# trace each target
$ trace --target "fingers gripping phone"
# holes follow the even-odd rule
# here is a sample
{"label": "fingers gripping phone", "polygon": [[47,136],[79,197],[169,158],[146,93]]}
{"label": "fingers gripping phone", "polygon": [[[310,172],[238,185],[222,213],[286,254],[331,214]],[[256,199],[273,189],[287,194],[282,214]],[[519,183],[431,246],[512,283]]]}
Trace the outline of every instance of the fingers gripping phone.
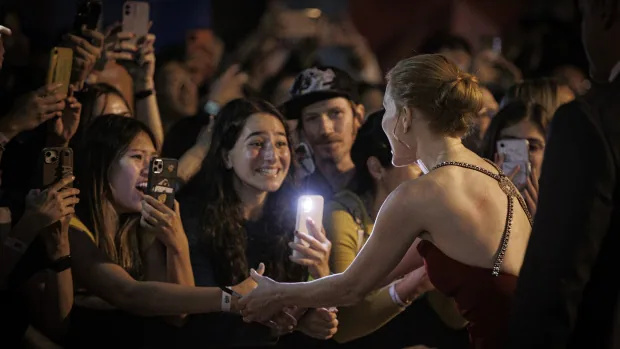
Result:
{"label": "fingers gripping phone", "polygon": [[[312,219],[320,230],[322,226],[324,204],[324,200],[322,196],[318,195],[301,195],[298,200],[296,226],[296,231],[312,235],[307,226],[307,222],[308,218]],[[295,242],[307,245],[303,240],[299,240],[296,236]],[[299,258],[300,256],[298,252],[294,250],[293,255],[294,258]]]}
{"label": "fingers gripping phone", "polygon": [[51,50],[46,82],[47,85],[58,83],[62,85],[56,91],[64,96],[68,95],[72,72],[73,52],[70,48],[59,47],[55,47]]}
{"label": "fingers gripping phone", "polygon": [[531,164],[529,160],[529,141],[525,139],[509,139],[505,140],[501,140],[497,142],[497,151],[505,157],[502,166],[502,171],[508,175],[512,173],[517,166],[520,166],[519,170],[512,179],[513,183],[520,189],[524,187],[531,172]]}
{"label": "fingers gripping phone", "polygon": [[128,1],[123,5],[122,28],[123,32],[135,33],[135,37],[131,40],[134,44],[138,42],[139,39],[146,36],[149,32],[150,10],[149,2],[139,1]]}
{"label": "fingers gripping phone", "polygon": [[42,149],[42,175],[41,188],[44,190],[66,177],[73,175],[73,152],[71,148],[65,147],[51,147]]}
{"label": "fingers gripping phone", "polygon": [[178,160],[174,159],[155,157],[150,162],[147,187],[147,194],[153,197],[173,210],[174,210],[175,194],[175,185],[177,177]]}

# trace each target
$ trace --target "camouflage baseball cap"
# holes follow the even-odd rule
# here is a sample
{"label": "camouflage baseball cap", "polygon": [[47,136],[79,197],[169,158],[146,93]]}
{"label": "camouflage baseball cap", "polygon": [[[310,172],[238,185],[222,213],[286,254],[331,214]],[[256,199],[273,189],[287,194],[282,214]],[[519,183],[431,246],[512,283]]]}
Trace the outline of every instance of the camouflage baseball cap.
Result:
{"label": "camouflage baseball cap", "polygon": [[359,85],[349,74],[342,70],[332,67],[313,67],[303,71],[297,76],[293,85],[290,91],[290,99],[280,106],[282,113],[289,119],[298,119],[301,115],[301,111],[308,105],[324,100],[339,97],[344,97],[356,103],[360,103],[359,90]]}

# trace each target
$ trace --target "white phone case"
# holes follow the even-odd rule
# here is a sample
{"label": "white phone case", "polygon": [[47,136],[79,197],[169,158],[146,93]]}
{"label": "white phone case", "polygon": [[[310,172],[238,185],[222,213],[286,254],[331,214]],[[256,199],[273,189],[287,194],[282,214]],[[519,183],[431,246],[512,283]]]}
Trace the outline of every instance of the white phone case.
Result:
{"label": "white phone case", "polygon": [[130,32],[135,34],[137,36],[132,40],[135,44],[138,39],[147,35],[149,31],[150,11],[150,7],[148,2],[140,1],[127,1],[123,6],[123,13],[122,28],[123,32]]}
{"label": "white phone case", "polygon": [[518,165],[520,169],[512,179],[513,182],[518,189],[524,188],[527,182],[527,179],[531,172],[531,165],[529,159],[529,142],[524,139],[509,139],[505,140],[501,140],[497,142],[497,152],[504,155],[504,161],[502,165],[502,171],[508,175],[512,173]]}
{"label": "white phone case", "polygon": [[[311,235],[306,224],[308,218],[311,218],[320,229],[322,228],[322,224],[324,205],[324,200],[322,196],[318,195],[302,195],[298,200],[296,227],[296,231],[302,232]],[[293,258],[298,257],[297,251],[293,251]],[[300,242],[299,238],[295,238],[296,243]],[[301,244],[307,245],[302,239]]]}

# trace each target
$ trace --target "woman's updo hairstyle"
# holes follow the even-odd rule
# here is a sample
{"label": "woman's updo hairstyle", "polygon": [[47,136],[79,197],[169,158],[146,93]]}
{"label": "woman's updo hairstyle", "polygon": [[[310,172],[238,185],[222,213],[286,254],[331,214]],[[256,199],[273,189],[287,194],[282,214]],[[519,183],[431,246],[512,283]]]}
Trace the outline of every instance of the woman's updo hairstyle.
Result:
{"label": "woman's updo hairstyle", "polygon": [[387,78],[389,91],[399,111],[406,107],[420,109],[428,119],[430,130],[439,134],[461,136],[467,133],[475,121],[482,106],[482,94],[475,76],[461,71],[458,67],[443,56],[438,54],[426,54],[412,57],[402,60],[388,73]]}

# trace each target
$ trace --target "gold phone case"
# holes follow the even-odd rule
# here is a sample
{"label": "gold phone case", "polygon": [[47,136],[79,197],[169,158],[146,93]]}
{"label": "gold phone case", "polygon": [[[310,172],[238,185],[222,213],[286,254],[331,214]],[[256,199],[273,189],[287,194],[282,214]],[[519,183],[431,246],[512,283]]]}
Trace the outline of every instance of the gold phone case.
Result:
{"label": "gold phone case", "polygon": [[63,84],[56,91],[64,96],[68,95],[71,78],[73,56],[73,52],[70,48],[54,47],[51,51],[50,60],[47,77],[47,85],[58,83]]}

